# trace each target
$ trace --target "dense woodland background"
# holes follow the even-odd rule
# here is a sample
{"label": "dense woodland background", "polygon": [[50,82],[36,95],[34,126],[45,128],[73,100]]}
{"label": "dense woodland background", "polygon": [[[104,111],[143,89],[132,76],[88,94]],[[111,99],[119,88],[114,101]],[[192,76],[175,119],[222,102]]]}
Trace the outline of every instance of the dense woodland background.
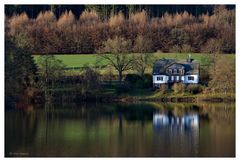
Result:
{"label": "dense woodland background", "polygon": [[142,52],[134,47],[139,37],[149,46],[145,52],[194,52],[217,53],[235,53],[235,5],[230,5],[226,6],[202,5],[195,6],[191,5],[5,5],[5,34],[19,47],[28,50],[31,54],[64,53],[86,53],[98,53],[103,45],[103,42],[116,37],[121,37],[131,41],[132,47],[126,52]]}

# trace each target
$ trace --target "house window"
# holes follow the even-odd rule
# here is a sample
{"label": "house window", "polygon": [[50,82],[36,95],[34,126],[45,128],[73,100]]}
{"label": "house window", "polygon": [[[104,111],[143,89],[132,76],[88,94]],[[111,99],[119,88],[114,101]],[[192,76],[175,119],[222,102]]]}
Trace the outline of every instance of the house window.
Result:
{"label": "house window", "polygon": [[172,74],[172,69],[168,69],[168,73],[171,74]]}
{"label": "house window", "polygon": [[184,74],[184,70],[183,69],[179,69],[179,74]]}
{"label": "house window", "polygon": [[188,80],[194,80],[194,77],[192,76],[188,76]]}
{"label": "house window", "polygon": [[157,81],[163,81],[163,77],[157,77]]}
{"label": "house window", "polygon": [[174,74],[177,74],[177,69],[174,69]]}

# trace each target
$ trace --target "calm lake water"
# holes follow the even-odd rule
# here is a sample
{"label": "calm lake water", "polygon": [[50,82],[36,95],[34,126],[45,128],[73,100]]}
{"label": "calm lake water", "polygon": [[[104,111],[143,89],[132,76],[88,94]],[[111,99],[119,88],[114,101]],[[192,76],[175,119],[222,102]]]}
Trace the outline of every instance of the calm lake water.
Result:
{"label": "calm lake water", "polygon": [[67,105],[61,106],[47,105],[43,108],[35,108],[30,106],[23,109],[7,110],[5,113],[5,156],[9,157],[16,156],[42,157],[43,156],[60,157],[58,156],[75,157],[97,156],[106,157],[136,157],[195,157],[210,156],[231,157],[235,157],[235,105],[227,103],[211,104],[170,104],[148,103],[141,103],[139,104],[95,104]]}

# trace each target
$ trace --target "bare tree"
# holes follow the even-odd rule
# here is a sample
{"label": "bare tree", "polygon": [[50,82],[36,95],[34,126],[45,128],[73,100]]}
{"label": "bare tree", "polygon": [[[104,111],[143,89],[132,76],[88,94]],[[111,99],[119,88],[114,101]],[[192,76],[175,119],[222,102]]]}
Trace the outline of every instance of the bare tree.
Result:
{"label": "bare tree", "polygon": [[151,39],[148,38],[140,35],[136,38],[134,48],[134,52],[135,52],[139,53],[137,54],[135,59],[134,68],[140,75],[141,76],[143,76],[145,71],[149,65],[150,66],[151,66],[154,60],[153,54],[147,52],[150,52],[152,48],[152,43]]}
{"label": "bare tree", "polygon": [[119,81],[121,83],[123,75],[123,72],[128,70],[132,68],[132,65],[134,61],[134,56],[127,53],[130,51],[131,43],[131,41],[120,37],[116,37],[113,39],[109,39],[103,43],[103,48],[99,51],[101,52],[99,55],[101,58],[107,61],[109,65],[113,67],[118,71]]}

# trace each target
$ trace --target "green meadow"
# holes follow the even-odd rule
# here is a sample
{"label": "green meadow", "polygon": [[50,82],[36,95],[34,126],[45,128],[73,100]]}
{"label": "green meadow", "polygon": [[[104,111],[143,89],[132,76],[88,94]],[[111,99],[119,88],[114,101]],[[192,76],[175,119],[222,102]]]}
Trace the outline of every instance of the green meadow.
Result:
{"label": "green meadow", "polygon": [[[100,59],[98,55],[99,54],[59,54],[55,55],[56,58],[63,61],[67,68],[75,68],[79,67],[79,68],[88,66],[92,67],[101,66],[105,66],[107,65],[107,61],[103,60]],[[189,53],[153,53],[154,59],[157,60],[162,58],[171,59],[175,59],[180,60],[187,59],[189,55]],[[191,53],[191,58],[192,58],[198,61],[201,65],[205,65],[208,64],[208,63],[211,58],[211,54],[199,53]],[[227,59],[235,59],[235,54],[224,54],[224,55],[226,58]],[[73,74],[75,73],[79,73],[79,69],[75,69],[71,70],[66,70],[68,74],[69,73]],[[33,55],[34,59],[36,62],[37,63],[38,58],[42,56],[39,55]],[[151,68],[149,69],[147,69],[147,73],[151,72]],[[101,72],[103,72],[107,70],[106,68],[104,69],[102,69]],[[138,54],[133,54],[136,55]]]}

